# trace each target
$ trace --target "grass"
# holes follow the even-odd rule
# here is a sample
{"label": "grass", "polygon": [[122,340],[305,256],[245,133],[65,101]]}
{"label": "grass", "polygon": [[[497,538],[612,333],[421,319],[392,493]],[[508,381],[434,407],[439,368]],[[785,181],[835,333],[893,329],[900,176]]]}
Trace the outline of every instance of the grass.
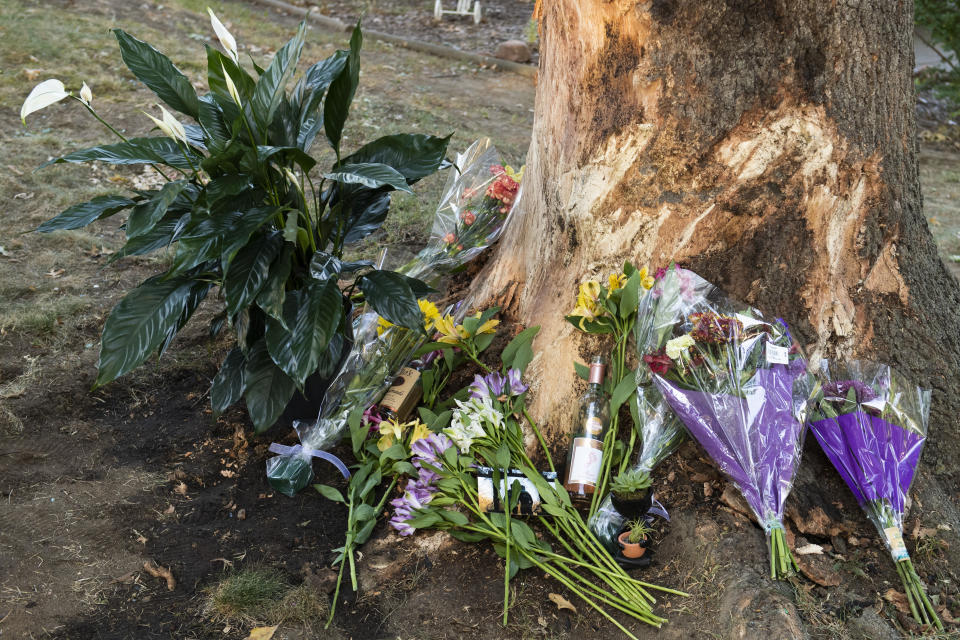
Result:
{"label": "grass", "polygon": [[280,572],[267,568],[248,568],[234,572],[207,590],[204,609],[207,615],[216,621],[250,625],[269,625],[292,624],[319,628],[328,611],[328,600],[306,585],[292,586]]}

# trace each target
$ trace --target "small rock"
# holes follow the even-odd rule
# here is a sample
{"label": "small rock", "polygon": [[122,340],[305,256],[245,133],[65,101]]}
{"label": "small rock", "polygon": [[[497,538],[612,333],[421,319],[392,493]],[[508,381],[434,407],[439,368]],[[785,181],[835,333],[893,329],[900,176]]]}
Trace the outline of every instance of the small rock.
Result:
{"label": "small rock", "polygon": [[525,63],[531,61],[531,52],[528,46],[523,41],[517,40],[509,40],[500,44],[494,54],[496,58],[507,60],[520,63]]}
{"label": "small rock", "polygon": [[849,620],[849,627],[851,634],[853,640],[898,640],[899,635],[884,618],[882,618],[873,608],[866,608],[860,616]]}
{"label": "small rock", "polygon": [[823,555],[823,547],[816,544],[809,543],[807,544],[798,546],[795,551],[796,555]]}

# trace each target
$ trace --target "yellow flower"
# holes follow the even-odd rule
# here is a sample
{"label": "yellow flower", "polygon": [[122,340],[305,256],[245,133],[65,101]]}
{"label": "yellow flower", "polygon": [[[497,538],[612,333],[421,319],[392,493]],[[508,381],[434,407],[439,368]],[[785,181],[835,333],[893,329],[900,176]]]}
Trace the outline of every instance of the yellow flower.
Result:
{"label": "yellow flower", "polygon": [[424,299],[421,299],[417,301],[424,318],[424,326],[426,331],[430,331],[434,326],[436,321],[441,317],[436,305]]}
{"label": "yellow flower", "polygon": [[[489,319],[481,325],[477,330],[474,335],[495,333],[495,327],[499,325],[499,320],[493,319]],[[482,314],[479,312],[473,317],[480,318]],[[462,332],[466,333],[465,328]],[[468,338],[469,334],[467,334]]]}
{"label": "yellow flower", "polygon": [[394,419],[389,420],[385,420],[380,423],[379,428],[381,435],[377,443],[377,447],[380,452],[385,451],[402,438],[405,429],[408,425],[399,423]]}
{"label": "yellow flower", "polygon": [[378,336],[382,336],[388,329],[394,326],[394,324],[382,317],[378,318],[377,332]]}
{"label": "yellow flower", "polygon": [[622,273],[618,274],[614,273],[610,274],[608,288],[611,293],[616,290],[624,287],[627,281],[627,276]]}
{"label": "yellow flower", "polygon": [[451,315],[439,317],[434,322],[434,327],[442,336],[436,341],[448,344],[458,344],[461,339],[461,334],[458,330],[463,330],[462,326],[458,326]]}
{"label": "yellow flower", "polygon": [[639,275],[642,287],[646,289],[650,289],[655,285],[655,280],[653,276],[649,275],[648,268],[644,267],[639,270]]}
{"label": "yellow flower", "polygon": [[432,433],[425,424],[418,420],[414,420],[412,424],[413,426],[410,437],[409,443],[410,445],[419,440],[427,437]]}
{"label": "yellow flower", "polygon": [[508,165],[504,167],[505,173],[512,179],[519,183],[521,182],[525,169],[525,165],[521,167],[520,171],[516,171],[510,166]]}
{"label": "yellow flower", "polygon": [[589,320],[592,320],[605,313],[604,309],[599,305],[599,296],[601,289],[601,285],[596,281],[591,280],[580,284],[575,308],[571,314],[575,316],[581,316]]}

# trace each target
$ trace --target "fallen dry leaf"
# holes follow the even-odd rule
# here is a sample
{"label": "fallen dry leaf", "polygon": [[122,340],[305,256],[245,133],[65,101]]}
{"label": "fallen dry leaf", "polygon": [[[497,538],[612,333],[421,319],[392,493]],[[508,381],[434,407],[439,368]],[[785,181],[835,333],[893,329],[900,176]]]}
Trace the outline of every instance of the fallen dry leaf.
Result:
{"label": "fallen dry leaf", "polygon": [[168,568],[158,566],[149,560],[144,563],[143,568],[147,573],[156,578],[162,578],[166,580],[167,587],[169,591],[175,590],[176,582],[170,569]]}
{"label": "fallen dry leaf", "polygon": [[909,600],[905,594],[891,588],[886,591],[883,595],[884,599],[893,604],[897,610],[903,613],[910,613]]}
{"label": "fallen dry leaf", "polygon": [[578,613],[576,607],[570,603],[567,599],[560,595],[555,593],[551,593],[547,595],[551,601],[555,603],[560,610],[567,609],[574,613]]}
{"label": "fallen dry leaf", "polygon": [[273,626],[271,627],[256,627],[251,630],[246,640],[271,640],[279,626]]}
{"label": "fallen dry leaf", "polygon": [[174,491],[178,494],[182,495],[186,495],[188,487],[184,482],[180,482],[174,487]]}
{"label": "fallen dry leaf", "polygon": [[230,470],[224,469],[220,471],[220,473],[223,477],[229,478],[233,478],[237,475],[236,472]]}

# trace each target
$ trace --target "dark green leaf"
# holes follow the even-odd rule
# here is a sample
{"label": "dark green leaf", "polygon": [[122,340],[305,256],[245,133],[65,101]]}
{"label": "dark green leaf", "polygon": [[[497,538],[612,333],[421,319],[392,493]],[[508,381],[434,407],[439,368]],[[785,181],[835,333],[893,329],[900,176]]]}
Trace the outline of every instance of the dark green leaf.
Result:
{"label": "dark green leaf", "polygon": [[350,52],[342,69],[330,85],[324,105],[324,115],[323,119],[326,135],[332,147],[339,157],[339,152],[343,129],[348,116],[351,104],[359,82],[360,61],[359,55],[362,44],[362,37],[359,21],[352,33],[350,44]]}
{"label": "dark green leaf", "polygon": [[211,91],[216,93],[223,97],[232,101],[225,79],[224,70],[228,74],[242,99],[248,101],[254,90],[256,81],[239,65],[233,59],[208,45],[205,45],[207,55],[208,73],[208,84]]}
{"label": "dark green leaf", "polygon": [[[213,284],[210,280],[196,280],[191,286],[185,301],[180,315],[175,324],[168,329],[166,337],[158,350],[158,357],[162,356],[177,334],[187,323],[201,303],[206,297]],[[215,265],[202,265],[198,270],[202,271],[208,266],[216,266]]]}
{"label": "dark green leaf", "polygon": [[71,206],[53,218],[41,224],[35,231],[43,233],[59,230],[66,230],[82,228],[96,220],[108,217],[137,203],[133,200],[123,196],[109,195],[107,196],[99,196],[89,201]]}
{"label": "dark green leaf", "polygon": [[366,522],[357,534],[354,540],[356,545],[363,545],[369,538],[372,533],[377,520],[375,518]]}
{"label": "dark green leaf", "polygon": [[629,399],[632,394],[636,392],[636,386],[635,376],[629,372],[618,384],[614,390],[611,397],[611,415],[615,415],[620,406]]}
{"label": "dark green leaf", "polygon": [[503,470],[510,468],[510,448],[506,441],[503,441],[495,453],[495,461],[498,467]]}
{"label": "dark green leaf", "polygon": [[479,542],[485,540],[488,536],[482,533],[469,531],[454,530],[449,532],[451,536],[463,542],[472,543]]}
{"label": "dark green leaf", "polygon": [[408,475],[417,475],[417,470],[411,463],[404,460],[394,462],[391,468],[391,473],[395,475],[405,474]]}
{"label": "dark green leaf", "polygon": [[361,504],[355,508],[353,516],[356,522],[363,522],[375,516],[375,512],[372,505],[368,504]]}
{"label": "dark green leaf", "polygon": [[194,280],[188,277],[174,278],[165,281],[158,276],[146,281],[132,291],[114,307],[104,326],[97,377],[94,387],[99,387],[130,371],[140,364],[163,343],[170,329],[178,323],[188,299]]}
{"label": "dark green leaf", "polygon": [[575,361],[574,363],[574,367],[577,375],[584,380],[589,380],[590,374],[589,367],[580,363]]}
{"label": "dark green leaf", "polygon": [[205,188],[205,192],[207,204],[211,206],[224,199],[235,196],[250,188],[250,183],[248,177],[240,175],[223,175],[209,181]]}
{"label": "dark green leaf", "polygon": [[469,523],[469,519],[461,512],[449,510],[440,510],[439,513],[442,518],[455,525],[460,526],[465,526]]}
{"label": "dark green leaf", "polygon": [[148,200],[139,204],[133,208],[126,224],[125,231],[128,238],[136,237],[148,232],[165,216],[169,207],[184,190],[188,184],[185,180],[165,183],[158,192]]}
{"label": "dark green leaf", "polygon": [[131,36],[120,29],[112,29],[120,45],[122,58],[134,75],[171,107],[194,118],[198,117],[198,99],[195,91],[188,78],[179,71],[168,58],[150,45]]}
{"label": "dark green leaf", "polygon": [[291,163],[297,164],[304,172],[308,173],[316,165],[316,161],[309,155],[300,149],[296,147],[264,146],[257,146],[257,152],[258,162],[262,163],[266,163],[272,160],[282,166],[287,166]]}
{"label": "dark green leaf", "polygon": [[198,120],[203,129],[213,142],[219,145],[224,145],[231,140],[231,129],[226,119],[224,112],[212,95],[205,95],[200,99]]}
{"label": "dark green leaf", "polygon": [[505,369],[516,368],[522,371],[525,369],[525,365],[529,363],[529,360],[525,363],[523,368],[515,365],[515,361],[521,348],[525,346],[529,348],[533,340],[539,332],[540,327],[536,326],[525,329],[512,339],[504,349],[501,355],[502,362]]}
{"label": "dark green leaf", "polygon": [[423,332],[423,316],[418,304],[417,300],[405,278],[401,275],[390,271],[374,270],[359,277],[359,287],[363,293],[365,299],[379,315],[393,323],[419,332]]}
{"label": "dark green leaf", "polygon": [[273,425],[280,416],[294,394],[296,387],[295,382],[274,364],[262,339],[250,349],[244,375],[247,386],[244,395],[249,414],[257,433],[261,433]]}
{"label": "dark green leaf", "polygon": [[69,163],[80,163],[98,161],[120,165],[143,164],[163,164],[188,171],[192,168],[174,139],[166,137],[144,137],[131,139],[126,142],[105,145],[83,149],[43,163],[39,168],[43,168],[52,164]]}
{"label": "dark green leaf", "polygon": [[285,86],[295,70],[303,47],[306,26],[306,22],[301,22],[296,35],[277,52],[266,71],[259,77],[251,99],[251,105],[254,116],[264,129],[269,125],[280,102],[284,95]]}
{"label": "dark green leaf", "polygon": [[325,497],[330,500],[336,502],[345,502],[344,498],[341,492],[337,489],[328,485],[322,484],[314,484],[314,488]]}
{"label": "dark green leaf", "polygon": [[407,521],[408,525],[416,529],[429,528],[443,521],[440,515],[432,511],[428,511]]}
{"label": "dark green leaf", "polygon": [[251,304],[267,280],[272,262],[280,252],[283,241],[281,232],[273,232],[266,235],[260,235],[249,244],[238,251],[224,277],[223,287],[228,315],[232,316],[241,308]]}
{"label": "dark green leaf", "polygon": [[129,240],[121,249],[108,258],[108,264],[126,256],[135,255],[143,255],[165,247],[177,239],[192,216],[188,213],[183,215],[169,215],[156,225],[153,230],[145,234]]}
{"label": "dark green leaf", "polygon": [[382,137],[367,144],[343,159],[342,164],[375,163],[386,164],[402,174],[408,182],[412,183],[437,171],[443,161],[451,135],[444,138],[419,134],[396,134]]}
{"label": "dark green leaf", "polygon": [[334,279],[325,282],[311,281],[303,290],[287,292],[283,307],[284,324],[271,317],[267,318],[266,342],[269,352],[275,363],[301,386],[309,375],[317,369],[322,355],[339,324],[343,310],[342,295]]}
{"label": "dark green leaf", "polygon": [[371,188],[389,187],[409,193],[413,193],[402,174],[388,165],[380,163],[358,163],[340,165],[334,172],[324,174],[324,178],[347,184],[357,184]]}
{"label": "dark green leaf", "polygon": [[300,126],[297,141],[297,146],[306,151],[311,145],[322,124],[322,119],[318,110],[328,87],[334,78],[340,74],[346,64],[349,52],[340,50],[336,52],[331,56],[309,67],[293,92],[294,105],[299,109],[299,120]]}
{"label": "dark green leaf", "polygon": [[391,196],[389,192],[368,189],[364,189],[362,193],[355,194],[350,201],[351,213],[344,230],[344,244],[350,244],[358,242],[380,228],[388,215],[391,201]]}
{"label": "dark green leaf", "polygon": [[241,398],[246,388],[244,374],[246,360],[240,347],[234,347],[227,356],[213,380],[210,392],[211,405],[216,416],[222,413]]}
{"label": "dark green leaf", "polygon": [[283,247],[270,268],[269,274],[256,300],[257,304],[265,313],[283,323],[283,305],[286,293],[286,287],[292,267],[293,247],[290,243],[284,243]]}
{"label": "dark green leaf", "polygon": [[323,251],[316,251],[313,256],[310,265],[310,274],[312,278],[322,281],[331,278],[338,278],[342,268],[342,262],[336,257]]}
{"label": "dark green leaf", "polygon": [[407,458],[407,453],[405,447],[399,443],[395,443],[381,453],[380,457],[381,463],[391,460],[401,460]]}

